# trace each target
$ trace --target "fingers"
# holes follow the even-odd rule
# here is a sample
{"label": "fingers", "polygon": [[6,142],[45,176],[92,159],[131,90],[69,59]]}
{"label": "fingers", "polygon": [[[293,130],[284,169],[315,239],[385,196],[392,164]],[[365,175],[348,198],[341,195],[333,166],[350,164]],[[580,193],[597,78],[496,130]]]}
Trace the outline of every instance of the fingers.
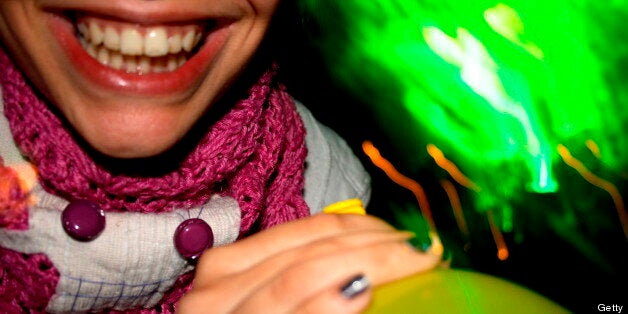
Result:
{"label": "fingers", "polygon": [[193,292],[197,292],[214,296],[221,295],[218,300],[234,305],[242,302],[246,298],[275,277],[281,276],[281,273],[290,267],[308,260],[346,252],[359,247],[366,247],[378,244],[391,245],[395,243],[404,243],[414,235],[410,233],[391,230],[381,231],[361,230],[338,236],[322,239],[297,248],[283,251],[245,270],[218,278],[208,279],[201,274],[196,274]]}
{"label": "fingers", "polygon": [[[372,292],[370,283],[366,277],[362,275],[358,275],[353,277],[341,285],[320,293],[309,299],[294,310],[293,314],[316,314],[320,313],[333,314],[351,314],[364,312],[369,306],[372,296]],[[351,291],[351,294],[344,292]]]}
{"label": "fingers", "polygon": [[212,248],[203,254],[198,263],[197,270],[197,278],[208,281],[214,280],[223,276],[240,272],[283,251],[287,251],[326,238],[362,231],[395,231],[393,227],[379,219],[371,216],[357,215],[342,215],[321,214],[280,225],[225,247]]}
{"label": "fingers", "polygon": [[335,298],[322,300],[318,298],[330,297],[329,292],[338,291],[339,284],[355,273],[364,273],[374,285],[378,285],[434,268],[439,262],[440,257],[429,254],[419,254],[408,245],[404,243],[390,243],[386,242],[350,249],[343,252],[338,252],[314,259],[304,260],[297,264],[292,264],[283,270],[248,297],[244,299],[237,309],[236,313],[249,313],[273,303],[273,313],[292,313],[298,311],[314,310],[318,307],[330,306],[328,307],[342,306],[342,302]]}
{"label": "fingers", "polygon": [[369,304],[370,290],[348,299],[340,292],[348,279],[358,274],[365,274],[375,286],[435,267],[440,261],[440,256],[417,252],[406,242],[413,234],[398,231],[377,218],[357,215],[318,215],[276,227],[231,245],[208,250],[199,261],[193,289],[187,293],[179,303],[179,312],[207,313],[263,313],[264,309],[277,313],[359,313]]}

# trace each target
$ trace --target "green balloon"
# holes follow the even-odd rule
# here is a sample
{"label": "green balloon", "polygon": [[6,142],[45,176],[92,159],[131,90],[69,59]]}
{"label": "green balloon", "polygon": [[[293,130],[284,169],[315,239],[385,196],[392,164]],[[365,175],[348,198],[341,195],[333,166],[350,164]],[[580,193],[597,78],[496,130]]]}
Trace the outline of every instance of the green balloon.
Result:
{"label": "green balloon", "polygon": [[440,269],[416,275],[374,289],[373,301],[366,313],[484,313],[488,314],[517,313],[570,313],[566,309],[537,293],[509,281],[485,274],[471,271],[456,269]]}

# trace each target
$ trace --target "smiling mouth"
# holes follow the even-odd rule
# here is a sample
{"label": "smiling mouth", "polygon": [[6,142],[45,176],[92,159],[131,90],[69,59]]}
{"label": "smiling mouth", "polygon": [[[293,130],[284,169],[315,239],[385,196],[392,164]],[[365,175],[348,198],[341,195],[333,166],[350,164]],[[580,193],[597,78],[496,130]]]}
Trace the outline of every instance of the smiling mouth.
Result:
{"label": "smiling mouth", "polygon": [[112,20],[94,16],[85,16],[77,15],[73,20],[79,42],[85,51],[102,65],[131,74],[143,75],[144,74],[173,72],[182,66],[195,54],[214,23],[209,22],[171,25],[144,25],[116,20]]}

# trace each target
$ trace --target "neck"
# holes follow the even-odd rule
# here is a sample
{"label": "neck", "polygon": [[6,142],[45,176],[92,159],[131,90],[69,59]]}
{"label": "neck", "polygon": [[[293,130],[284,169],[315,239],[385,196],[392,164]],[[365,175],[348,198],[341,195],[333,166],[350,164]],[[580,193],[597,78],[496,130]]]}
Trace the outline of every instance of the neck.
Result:
{"label": "neck", "polygon": [[[50,108],[44,98],[38,96],[4,53],[0,53],[0,67],[6,115],[17,145],[39,170],[40,184],[49,192],[68,199],[86,199],[100,204],[107,211],[161,212],[201,205],[215,194],[232,196],[238,201],[243,212],[243,231],[248,231],[261,216],[260,226],[265,227],[307,215],[309,211],[301,195],[305,156],[304,128],[293,102],[282,86],[275,81],[276,67],[266,71],[253,82],[241,98],[235,97],[244,93],[236,93],[225,96],[217,111],[201,120],[187,138],[162,155],[140,160],[117,160],[96,153],[85,146]],[[259,128],[241,128],[245,125],[258,124]],[[237,86],[244,86],[248,78],[237,82]],[[278,186],[289,186],[290,191],[280,190]],[[171,167],[162,167],[166,160]],[[228,145],[235,142],[238,146]]]}

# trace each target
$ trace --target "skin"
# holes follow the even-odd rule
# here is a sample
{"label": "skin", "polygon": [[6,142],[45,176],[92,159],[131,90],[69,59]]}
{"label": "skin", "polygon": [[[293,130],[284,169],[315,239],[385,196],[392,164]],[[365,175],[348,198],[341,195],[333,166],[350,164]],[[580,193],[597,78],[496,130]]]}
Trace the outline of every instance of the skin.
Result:
{"label": "skin", "polygon": [[[1,0],[0,5],[0,28],[3,39],[27,74],[51,99],[77,131],[95,148],[106,155],[123,158],[146,157],[163,152],[180,139],[209,107],[214,103],[240,73],[256,50],[265,34],[278,1],[252,0],[217,1],[213,0],[168,0],[152,1],[130,0]],[[227,18],[232,21],[226,42],[219,48],[219,53],[210,65],[202,70],[204,74],[190,86],[170,93],[158,95],[106,88],[85,78],[75,64],[63,51],[49,24],[50,12],[67,9],[112,14],[119,18],[130,21],[157,25],[161,22],[184,21],[194,18],[206,19]],[[191,8],[189,12],[180,7]]]}
{"label": "skin", "polygon": [[[119,158],[149,157],[164,152],[184,136],[192,126],[225,92],[248,64],[266,33],[279,0],[155,0],[0,0],[0,35],[9,51],[28,76],[88,143],[103,154]],[[435,268],[440,262],[440,256],[415,251],[406,242],[412,235],[397,230],[380,220],[371,216],[321,214],[272,228],[230,245],[209,250],[200,258],[193,288],[179,302],[178,311],[182,313],[249,313],[271,308],[274,313],[357,313],[368,307],[372,292],[367,291],[350,300],[343,297],[339,289],[357,274],[364,274],[374,286]],[[80,64],[70,57],[50,24],[52,12],[78,10],[92,14],[106,12],[117,19],[148,25],[191,19],[221,19],[229,21],[225,39],[218,46],[214,57],[189,84],[166,93],[152,93],[136,89],[105,86],[85,76]]]}
{"label": "skin", "polygon": [[[438,266],[442,257],[429,253],[420,253],[406,243],[413,236],[406,232],[401,232],[375,217],[358,215],[335,215],[321,214],[284,224],[260,233],[232,245],[209,250],[200,259],[193,288],[179,303],[179,312],[210,313],[258,313],[259,309],[268,308],[274,313],[360,313],[366,309],[372,296],[370,289],[352,299],[346,299],[340,293],[341,287],[356,274],[365,274],[374,287],[411,275],[427,271]],[[316,232],[305,233],[306,228],[315,228]]]}

